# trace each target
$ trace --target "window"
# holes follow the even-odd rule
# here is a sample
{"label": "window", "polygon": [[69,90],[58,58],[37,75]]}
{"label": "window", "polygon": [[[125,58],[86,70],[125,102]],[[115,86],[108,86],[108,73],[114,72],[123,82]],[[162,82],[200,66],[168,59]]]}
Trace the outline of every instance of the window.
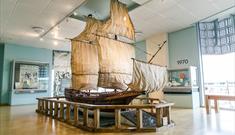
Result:
{"label": "window", "polygon": [[231,52],[235,52],[235,19],[234,15],[231,15],[230,17],[219,20],[217,19],[213,21],[209,22],[200,22],[199,24],[199,28],[200,42],[201,46],[202,54],[223,54]]}

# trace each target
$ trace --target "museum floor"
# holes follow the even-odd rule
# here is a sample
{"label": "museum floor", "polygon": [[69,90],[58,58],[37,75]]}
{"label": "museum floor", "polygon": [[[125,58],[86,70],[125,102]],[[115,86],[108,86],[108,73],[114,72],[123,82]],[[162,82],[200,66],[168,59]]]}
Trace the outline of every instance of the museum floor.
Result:
{"label": "museum floor", "polygon": [[[87,134],[94,134],[92,133],[86,132],[74,127],[58,121],[52,119],[39,114],[35,113],[36,106],[32,105],[25,106],[11,106],[13,107],[5,106],[0,106],[0,135],[71,135],[80,134],[78,135]],[[140,134],[145,134],[152,135],[150,134],[165,135],[235,135],[235,111],[228,111],[222,110],[219,114],[215,114],[213,111],[211,115],[206,115],[205,110],[203,109],[198,109],[193,111],[190,109],[173,109],[172,113],[172,117],[176,124],[176,126],[172,128],[162,131],[155,133],[137,133]],[[132,133],[114,133],[117,134],[134,134]],[[109,134],[115,134],[113,133],[106,133]],[[102,135],[105,133],[101,133]]]}

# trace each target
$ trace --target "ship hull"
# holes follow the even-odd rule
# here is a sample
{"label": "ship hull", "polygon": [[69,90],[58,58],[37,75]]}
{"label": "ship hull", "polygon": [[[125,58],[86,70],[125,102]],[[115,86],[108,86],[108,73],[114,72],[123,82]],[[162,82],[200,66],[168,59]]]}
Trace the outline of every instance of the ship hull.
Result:
{"label": "ship hull", "polygon": [[143,93],[142,91],[132,91],[114,92],[107,92],[97,93],[83,92],[71,89],[65,89],[65,96],[66,100],[74,102],[87,103],[87,104],[102,105],[125,105],[129,104],[132,100]]}

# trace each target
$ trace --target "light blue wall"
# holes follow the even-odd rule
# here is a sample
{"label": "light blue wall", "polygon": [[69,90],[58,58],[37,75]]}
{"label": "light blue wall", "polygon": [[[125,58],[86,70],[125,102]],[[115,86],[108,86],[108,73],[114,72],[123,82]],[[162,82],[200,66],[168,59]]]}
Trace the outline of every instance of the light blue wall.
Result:
{"label": "light blue wall", "polygon": [[[200,94],[201,102],[201,106],[203,103],[203,95],[204,95],[202,90],[203,88],[201,81],[200,66],[200,58],[198,42],[197,37],[197,31],[196,26],[193,26],[174,32],[168,34],[168,42],[169,60],[169,64],[170,68],[182,68],[190,66],[194,66],[197,67],[197,78]],[[184,59],[188,59],[188,64],[179,64],[178,65],[177,60],[181,60]]]}
{"label": "light blue wall", "polygon": [[146,41],[145,40],[135,43],[135,47],[136,45],[135,49],[135,53],[136,57],[135,58],[139,60],[146,61],[147,60],[146,56],[147,55],[143,52],[146,51]]}
{"label": "light blue wall", "polygon": [[48,91],[47,92],[39,93],[34,93],[16,94],[11,91],[11,86],[12,68],[11,70],[12,65],[12,61],[15,60],[37,61],[46,62],[50,64],[50,70],[51,72],[52,62],[52,51],[47,49],[36,48],[24,46],[9,44],[5,44],[4,53],[4,58],[3,77],[1,91],[1,103],[4,104],[18,105],[19,104],[31,104],[36,103],[36,97],[41,97],[50,96],[51,91],[50,87]]}
{"label": "light blue wall", "polygon": [[[170,33],[169,33],[168,37],[168,41],[169,59],[169,66],[172,68],[178,68],[190,66],[190,65],[193,66],[199,67],[199,57],[197,41],[197,34],[196,27],[193,26],[185,29]],[[188,64],[180,64],[182,65],[177,64],[177,60],[181,60],[183,59],[188,59]]]}
{"label": "light blue wall", "polygon": [[[0,43],[0,88],[2,88],[3,60],[4,59],[4,44],[3,43]],[[0,101],[1,101],[1,91],[0,91]],[[1,89],[0,90],[1,90]]]}

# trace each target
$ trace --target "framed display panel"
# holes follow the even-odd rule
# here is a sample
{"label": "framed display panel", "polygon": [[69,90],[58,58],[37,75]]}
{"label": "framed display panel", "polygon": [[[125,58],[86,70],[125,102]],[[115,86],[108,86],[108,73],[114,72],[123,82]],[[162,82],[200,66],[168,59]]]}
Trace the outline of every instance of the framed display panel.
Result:
{"label": "framed display panel", "polygon": [[168,69],[168,82],[172,84],[170,85],[173,87],[188,87],[197,86],[196,75],[196,67],[191,66],[187,68],[175,69]]}
{"label": "framed display panel", "polygon": [[196,72],[196,67],[191,66],[186,68],[172,69],[168,69],[168,83],[165,87],[163,91],[166,93],[170,92],[171,93],[190,93],[194,91],[198,91],[197,81]]}
{"label": "framed display panel", "polygon": [[12,90],[16,93],[28,93],[41,92],[45,92],[48,90],[49,86],[49,63],[38,62],[34,61],[13,61],[13,66],[12,86]]}

